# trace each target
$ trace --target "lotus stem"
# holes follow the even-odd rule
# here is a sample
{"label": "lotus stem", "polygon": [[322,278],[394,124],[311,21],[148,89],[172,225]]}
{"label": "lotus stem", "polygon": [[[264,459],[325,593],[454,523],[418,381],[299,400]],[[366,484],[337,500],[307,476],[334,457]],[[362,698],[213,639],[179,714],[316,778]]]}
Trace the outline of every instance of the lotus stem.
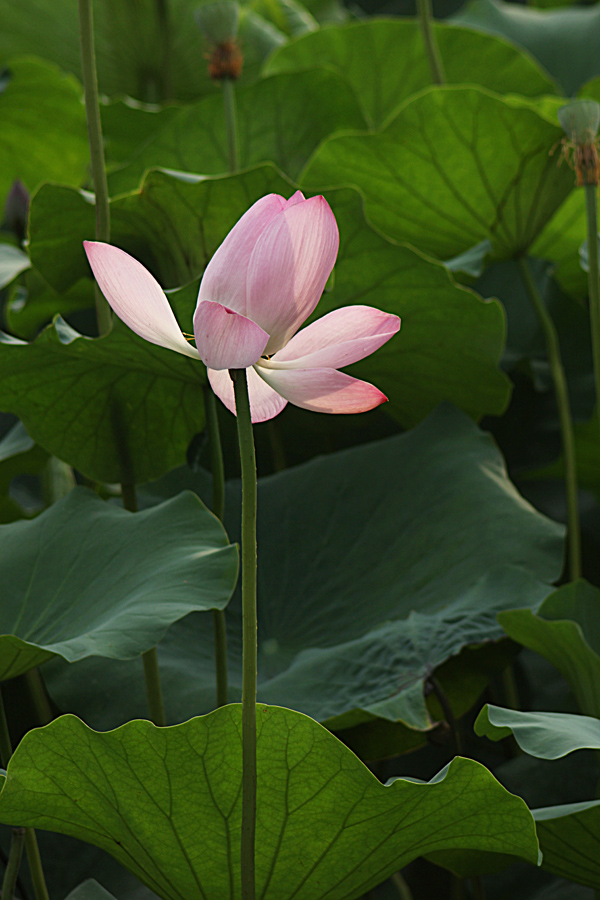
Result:
{"label": "lotus stem", "polygon": [[16,827],[12,829],[12,838],[8,861],[5,871],[2,887],[2,897],[5,900],[12,900],[14,895],[21,864],[25,837],[25,829],[21,827]]}
{"label": "lotus stem", "polygon": [[157,648],[154,647],[142,654],[147,701],[150,720],[156,725],[162,727],[166,727],[166,720],[160,673],[158,659]]}
{"label": "lotus stem", "polygon": [[598,246],[597,203],[596,185],[587,183],[585,189],[587,224],[589,308],[591,326],[596,403],[596,413],[600,421],[600,292]]}
{"label": "lotus stem", "polygon": [[400,872],[397,872],[392,875],[392,882],[396,889],[401,900],[413,900],[413,895],[406,881]]}
{"label": "lotus stem", "polygon": [[[110,215],[98,91],[94,41],[92,0],[79,0],[79,22],[82,70],[89,144],[90,148],[91,166],[95,197],[95,211],[96,219],[95,236],[97,241],[110,242]],[[98,331],[101,336],[111,331],[112,319],[110,307],[96,284],[95,289],[95,300]]]}
{"label": "lotus stem", "polygon": [[[35,832],[33,828],[24,828],[24,841],[36,900],[49,900],[49,897],[44,875]],[[0,760],[4,769],[7,769],[12,753],[12,746],[3,698],[0,689]],[[13,829],[13,843],[16,837]]]}
{"label": "lotus stem", "polygon": [[581,577],[581,543],[578,504],[578,489],[575,445],[568,389],[562,361],[558,336],[554,323],[537,289],[526,260],[520,256],[518,264],[523,283],[544,335],[554,386],[559,418],[563,452],[565,473],[569,560],[569,579],[575,580]]}
{"label": "lotus stem", "polygon": [[25,687],[30,699],[38,721],[42,726],[48,724],[53,720],[54,716],[53,712],[44,681],[43,677],[38,667],[28,671],[24,676]]}
{"label": "lotus stem", "polygon": [[425,49],[431,72],[432,79],[435,84],[441,85],[446,83],[446,78],[443,65],[436,38],[433,32],[432,23],[433,16],[431,0],[417,0],[419,20]]}
{"label": "lotus stem", "polygon": [[224,78],[222,83],[227,143],[228,165],[229,173],[233,174],[239,170],[239,157],[238,136],[236,104],[234,80],[230,78]]}
{"label": "lotus stem", "polygon": [[[154,647],[142,654],[142,658],[149,718],[156,725],[162,727],[166,726],[166,721],[158,658],[156,647]],[[121,484],[123,507],[130,512],[134,513],[138,511],[138,504],[135,484]]]}
{"label": "lotus stem", "polygon": [[[213,491],[212,510],[216,517],[223,521],[225,501],[225,487],[224,466],[215,395],[208,384],[204,389],[204,401],[211,462],[212,486]],[[213,610],[213,618],[215,653],[216,693],[217,708],[228,704],[228,671],[226,619],[224,610]]]}
{"label": "lotus stem", "polygon": [[230,371],[234,383],[242,481],[242,530],[241,534],[242,564],[243,651],[242,712],[242,819],[241,842],[241,900],[255,900],[255,837],[257,774],[256,761],[256,695],[257,673],[257,557],[256,534],[257,492],[256,460],[246,373],[245,369]]}

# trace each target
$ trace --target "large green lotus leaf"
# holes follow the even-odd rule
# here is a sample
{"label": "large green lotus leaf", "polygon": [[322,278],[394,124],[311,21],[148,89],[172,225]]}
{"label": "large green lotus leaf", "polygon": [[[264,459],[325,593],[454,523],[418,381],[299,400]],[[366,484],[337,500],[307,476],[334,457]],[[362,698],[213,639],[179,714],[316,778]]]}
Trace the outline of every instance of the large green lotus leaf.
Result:
{"label": "large green lotus leaf", "polygon": [[[443,407],[407,434],[315,459],[259,481],[258,551],[259,631],[259,700],[301,710],[337,730],[375,716],[427,731],[432,725],[424,699],[424,684],[431,672],[466,646],[500,638],[496,615],[501,608],[537,607],[562,569],[563,528],[534,512],[508,481],[496,445],[465,416],[450,407]],[[159,649],[169,711],[175,721],[214,707],[213,628],[206,616],[193,616],[171,629]],[[143,712],[143,693],[137,692],[126,663],[98,675],[82,664],[50,673],[49,686],[60,707],[84,714],[93,725],[113,725]],[[241,611],[237,594],[228,609],[231,698],[239,698]],[[239,534],[239,489],[233,484],[227,500],[226,526],[231,535]],[[99,687],[96,694],[88,688],[92,679]],[[106,694],[120,699],[107,705]]]}
{"label": "large green lotus leaf", "polygon": [[547,712],[524,712],[486,704],[480,713],[475,723],[475,731],[480,736],[485,736],[496,742],[512,734],[522,751],[537,758],[554,760],[580,749],[600,749],[600,720],[593,717],[570,714]]}
{"label": "large green lotus leaf", "polygon": [[[295,188],[274,166],[266,165],[235,175],[208,178],[184,173],[153,171],[148,174],[139,190],[111,201],[111,241],[136,257],[149,267],[164,288],[178,287],[197,277],[232,227],[253,202],[269,192],[291,195]],[[44,185],[33,198],[30,216],[30,240],[32,263],[57,291],[64,292],[90,273],[82,242],[94,237],[94,216],[93,195],[56,185]]]}
{"label": "large green lotus leaf", "polygon": [[543,868],[566,879],[598,889],[600,885],[600,799],[591,801],[532,810],[543,856],[542,863]]}
{"label": "large green lotus leaf", "polygon": [[[165,900],[232,900],[239,896],[239,846],[241,823],[241,707],[234,705],[168,729],[158,729],[149,722],[136,721],[103,735],[90,730],[78,719],[69,715],[26,736],[12,758],[0,802],[0,821],[70,833],[104,848]],[[399,779],[387,786],[381,784],[350,750],[312,719],[288,709],[260,705],[257,709],[258,792],[257,797],[256,873],[257,895],[267,900],[354,900],[410,861],[432,850],[471,849],[513,854],[534,864],[538,860],[534,823],[524,802],[507,792],[479,762],[458,758],[428,784]]]}
{"label": "large green lotus leaf", "polygon": [[237,574],[237,550],[229,543],[222,526],[192,493],[185,493],[158,506],[134,515],[103,501],[86,489],[78,487],[35,519],[0,526],[0,569],[3,575],[3,600],[0,617],[0,679],[7,681],[57,654],[70,662],[95,654],[115,659],[130,659],[154,646],[172,623],[192,611],[225,607],[233,590]]}
{"label": "large green lotus leaf", "polygon": [[[368,305],[399,315],[403,321],[400,333],[374,354],[348,369],[351,374],[375,383],[390,400],[384,409],[405,426],[412,426],[426,416],[443,400],[448,400],[474,417],[479,417],[484,413],[501,414],[508,403],[510,383],[498,366],[503,351],[505,327],[502,307],[495,301],[483,301],[476,293],[455,283],[446,268],[410,248],[390,242],[370,228],[363,218],[361,200],[354,190],[337,190],[328,193],[328,199],[334,212],[340,232],[340,246],[332,283],[319,302],[313,320],[334,309],[354,304]],[[172,302],[185,331],[189,328],[198,292],[192,288],[172,294]]]}
{"label": "large green lotus leaf", "polygon": [[549,155],[553,146],[562,138],[562,129],[526,101],[513,97],[504,98],[474,87],[447,86],[427,89],[404,104],[381,133],[331,137],[320,146],[302,174],[300,183],[311,189],[345,185],[357,187],[365,197],[367,219],[391,238],[411,243],[442,259],[450,259],[488,238],[498,258],[508,258],[526,251],[572,188],[572,174],[566,166],[557,167],[556,158]]}
{"label": "large green lotus leaf", "polygon": [[206,371],[200,363],[145,341],[117,322],[109,336],[93,339],[82,336],[59,318],[31,344],[0,333],[0,407],[19,416],[32,438],[46,450],[96,481],[134,483],[157,477],[185,461],[185,453],[191,439],[202,427],[204,422],[203,389]]}
{"label": "large green lotus leaf", "polygon": [[[390,114],[406,99],[432,83],[431,74],[419,25],[415,20],[371,19],[321,29],[293,40],[275,52],[265,66],[264,73],[300,70],[314,66],[333,66],[350,82],[360,101],[371,127],[381,127]],[[534,97],[543,94],[555,94],[556,86],[531,58],[504,40],[478,33],[466,28],[437,23],[434,30],[449,83],[479,84],[498,93],[516,93]]]}
{"label": "large green lotus leaf", "polygon": [[561,85],[566,95],[574,94],[580,86],[595,75],[600,74],[600,63],[597,52],[597,46],[600,39],[600,10],[597,5],[551,11],[541,11],[498,0],[473,0],[452,17],[455,22],[474,28],[480,31],[502,36],[529,51]]}
{"label": "large green lotus leaf", "polygon": [[180,112],[180,106],[175,104],[160,106],[153,104],[142,104],[128,97],[112,101],[105,100],[100,106],[103,136],[107,168],[110,176],[111,170],[125,165],[136,156],[144,145],[155,138],[156,134],[167,126]]}
{"label": "large green lotus leaf", "polygon": [[[278,74],[236,91],[239,151],[239,167],[244,169],[261,162],[272,161],[291,177],[296,177],[322,139],[336,131],[364,129],[366,124],[354,92],[344,79],[336,73],[325,69],[315,69],[311,71]],[[146,169],[158,166],[203,174],[223,173],[228,171],[227,139],[223,100],[215,95],[181,111],[151,140],[145,143],[129,165],[113,173],[108,182],[111,194],[136,189]]]}
{"label": "large green lotus leaf", "polygon": [[[20,179],[31,191],[45,180],[59,180],[67,184],[80,185],[84,179],[89,161],[85,114],[82,102],[82,89],[75,79],[62,73],[54,66],[42,60],[26,59],[14,59],[8,67],[10,75],[7,85],[0,94],[0,120],[2,124],[2,140],[0,144],[0,209],[3,209],[7,193],[15,179]],[[1,12],[2,32],[6,29],[6,23]]]}
{"label": "large green lotus leaf", "polygon": [[497,619],[510,637],[544,657],[561,672],[568,682],[582,712],[600,718],[600,627],[598,617],[600,590],[582,580],[561,587],[546,600],[535,616],[531,610],[514,610],[502,612]]}
{"label": "large green lotus leaf", "polygon": [[[586,298],[588,290],[588,276],[581,266],[579,251],[587,236],[587,229],[584,190],[574,189],[550,220],[530,249],[532,255],[554,263],[554,276],[565,291],[576,298]],[[571,173],[573,180],[575,175]]]}

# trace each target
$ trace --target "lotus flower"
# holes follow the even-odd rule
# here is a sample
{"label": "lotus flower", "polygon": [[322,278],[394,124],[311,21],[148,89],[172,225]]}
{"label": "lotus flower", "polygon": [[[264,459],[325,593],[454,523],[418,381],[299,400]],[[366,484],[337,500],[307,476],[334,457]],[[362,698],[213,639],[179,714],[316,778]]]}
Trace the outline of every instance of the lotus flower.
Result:
{"label": "lotus flower", "polygon": [[323,196],[306,199],[299,190],[288,200],[274,193],[261,198],[243,215],[214,254],[202,277],[194,319],[195,348],[187,342],[159,284],[137,260],[118,248],[98,242],[83,242],[96,280],[113,310],[130,328],[147,341],[204,361],[213,390],[230,411],[235,413],[234,388],[228,369],[247,369],[249,394],[253,422],[269,421],[289,403],[310,410],[331,413],[356,413],[370,410],[388,399],[376,387],[336,370],[373,353],[400,329],[399,317],[365,306],[353,306],[335,310],[298,332],[317,305],[335,262],[340,241],[335,217]]}

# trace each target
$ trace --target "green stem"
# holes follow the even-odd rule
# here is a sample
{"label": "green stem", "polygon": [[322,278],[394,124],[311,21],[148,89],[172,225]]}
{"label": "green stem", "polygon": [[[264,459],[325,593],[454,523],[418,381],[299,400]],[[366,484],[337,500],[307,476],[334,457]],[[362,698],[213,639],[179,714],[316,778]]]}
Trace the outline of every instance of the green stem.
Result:
{"label": "green stem", "polygon": [[434,676],[430,676],[428,680],[431,685],[441,707],[452,734],[454,750],[455,755],[460,755],[462,751],[462,745],[459,727],[453,712],[451,704],[446,694],[438,680]]}
{"label": "green stem", "polygon": [[163,100],[169,99],[171,88],[171,33],[169,17],[168,0],[156,0],[156,7],[161,46],[161,95]]}
{"label": "green stem", "polygon": [[37,667],[28,671],[24,676],[24,683],[38,721],[42,726],[48,724],[53,720],[54,716],[42,674]]}
{"label": "green stem", "polygon": [[581,545],[578,503],[577,469],[573,428],[567,384],[561,357],[560,346],[555,325],[538,291],[525,258],[519,257],[518,264],[523,283],[545,337],[546,347],[553,380],[559,416],[564,461],[567,513],[570,581],[581,577]]}
{"label": "green stem", "polygon": [[408,885],[400,872],[397,872],[392,875],[392,882],[396,889],[401,900],[413,900],[413,895]]}
{"label": "green stem", "polygon": [[417,0],[419,20],[426,53],[431,72],[432,79],[435,84],[441,85],[446,83],[446,78],[441,57],[435,36],[433,30],[431,21],[433,17],[432,10],[431,0]]}
{"label": "green stem", "polygon": [[227,138],[228,168],[230,173],[238,172],[239,166],[238,136],[235,91],[234,81],[229,78],[224,78],[222,82],[226,132]]}
{"label": "green stem", "polygon": [[[96,225],[95,232],[96,240],[106,242],[110,241],[110,218],[109,203],[99,103],[94,42],[92,0],[79,0],[79,21],[82,73],[85,96],[85,103],[93,182],[94,184]],[[99,334],[104,335],[110,331],[112,322],[110,307],[96,284],[95,291],[96,312]]]}
{"label": "green stem", "polygon": [[600,288],[599,271],[596,185],[586,183],[585,188],[587,223],[589,305],[591,325],[596,403],[596,414],[600,419]]}
{"label": "green stem", "polygon": [[[36,900],[49,900],[48,894],[35,832],[32,828],[26,828],[24,837],[30,872]],[[7,769],[12,753],[12,747],[2,694],[0,688],[0,761],[4,769]]]}
{"label": "green stem", "polygon": [[25,837],[25,829],[21,827],[13,827],[12,834],[11,846],[2,886],[2,897],[5,900],[11,900],[14,896],[21,863]]}
{"label": "green stem", "polygon": [[225,503],[225,481],[223,456],[215,395],[210,387],[206,386],[204,390],[204,403],[211,464],[212,486],[212,511],[219,520],[223,522]]}
{"label": "green stem", "polygon": [[49,900],[49,896],[45,880],[36,834],[33,828],[27,827],[25,830],[25,845],[32,883],[36,900]]}
{"label": "green stem", "polygon": [[[166,726],[166,720],[157,651],[155,646],[141,655],[142,656],[147,702],[150,720],[155,724],[162,727]],[[130,512],[134,513],[138,511],[138,504],[135,484],[121,484],[123,507]]]}
{"label": "green stem", "polygon": [[256,763],[256,694],[257,672],[257,557],[256,534],[257,492],[256,460],[246,373],[245,369],[230,371],[234,384],[242,480],[242,582],[243,638],[242,723],[242,796],[241,869],[241,900],[255,900],[255,834],[257,778]]}
{"label": "green stem", "polygon": [[[210,386],[205,386],[204,391],[204,401],[211,462],[212,486],[213,490],[212,509],[213,513],[222,521],[224,516],[225,496],[225,485],[224,466],[220,433],[215,396]],[[224,610],[213,610],[213,617],[215,652],[216,690],[217,707],[223,706],[228,703],[228,672],[226,619]]]}
{"label": "green stem", "polygon": [[156,646],[142,654],[147,701],[150,720],[156,725],[162,727],[166,726],[166,720],[157,651]]}

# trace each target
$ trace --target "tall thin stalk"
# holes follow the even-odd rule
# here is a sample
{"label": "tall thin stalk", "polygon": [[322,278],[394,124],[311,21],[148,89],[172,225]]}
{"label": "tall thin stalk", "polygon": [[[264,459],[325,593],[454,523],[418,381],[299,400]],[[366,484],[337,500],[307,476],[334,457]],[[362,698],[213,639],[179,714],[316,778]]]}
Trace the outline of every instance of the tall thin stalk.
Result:
{"label": "tall thin stalk", "polygon": [[[225,504],[225,485],[224,466],[215,395],[208,384],[204,390],[204,402],[211,463],[212,485],[213,490],[212,511],[219,520],[223,520]],[[226,618],[224,610],[213,610],[213,618],[215,654],[216,693],[217,707],[223,706],[228,703],[228,671]]]}
{"label": "tall thin stalk", "polygon": [[255,840],[257,779],[256,756],[257,626],[257,549],[256,540],[257,484],[255,450],[248,391],[246,369],[230,371],[234,383],[242,482],[242,526],[241,539],[242,561],[243,650],[242,701],[242,820],[241,843],[241,900],[255,900]]}
{"label": "tall thin stalk", "polygon": [[584,188],[586,201],[587,231],[588,261],[588,282],[589,306],[592,340],[595,389],[596,401],[596,411],[600,423],[600,291],[598,245],[597,204],[597,186],[592,183],[586,183]]}
{"label": "tall thin stalk", "polygon": [[433,82],[440,85],[447,83],[444,69],[436,38],[432,26],[432,21],[433,17],[431,0],[417,0],[418,14],[425,50],[430,68]]}
{"label": "tall thin stalk", "polygon": [[[95,232],[96,240],[106,242],[110,241],[110,215],[98,91],[94,41],[92,0],[79,0],[79,20],[82,72],[85,97],[85,103],[93,182],[94,186],[96,223]],[[110,307],[96,284],[95,289],[96,314],[99,334],[104,335],[110,331],[112,322]]]}
{"label": "tall thin stalk", "polygon": [[538,291],[526,260],[520,256],[518,264],[523,284],[543,332],[554,386],[559,418],[564,460],[569,554],[569,576],[571,581],[581,577],[581,547],[578,494],[577,469],[573,428],[567,384],[563,366],[557,332],[553,321]]}

